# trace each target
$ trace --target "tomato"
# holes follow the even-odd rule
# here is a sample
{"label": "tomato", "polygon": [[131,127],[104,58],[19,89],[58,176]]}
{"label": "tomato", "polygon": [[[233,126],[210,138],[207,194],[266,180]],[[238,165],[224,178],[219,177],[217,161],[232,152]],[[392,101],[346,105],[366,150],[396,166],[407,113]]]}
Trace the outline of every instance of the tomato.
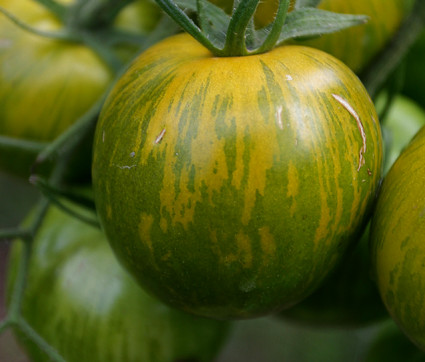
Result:
{"label": "tomato", "polygon": [[365,362],[375,362],[379,361],[392,362],[398,362],[402,361],[411,362],[421,362],[425,361],[425,354],[409,341],[406,337],[400,330],[392,320],[381,328],[377,337],[373,340],[371,346],[367,349]]}
{"label": "tomato", "polygon": [[381,132],[373,104],[356,76],[343,64],[331,56],[312,48],[287,46],[257,56],[217,58],[189,36],[184,34],[168,38],[142,54],[117,83],[103,108],[96,130],[92,171],[96,203],[102,225],[118,258],[144,287],[165,302],[189,312],[216,318],[245,318],[268,314],[297,303],[315,290],[340,259],[353,238],[357,236],[369,211],[381,175],[382,155]]}
{"label": "tomato", "polygon": [[391,316],[411,340],[421,348],[425,350],[425,275],[424,271],[425,249],[425,220],[424,216],[425,204],[425,128],[422,128],[391,168],[384,180],[374,213],[371,229],[371,250],[373,270],[382,299]]}
{"label": "tomato", "polygon": [[[29,275],[22,306],[22,315],[39,335],[67,361],[165,361],[188,360],[211,361],[223,342],[228,326],[225,322],[199,318],[169,308],[146,294],[118,264],[102,232],[64,213],[51,206],[35,239],[29,266]],[[13,284],[21,255],[22,245],[17,240],[12,247],[9,271],[9,291]],[[32,361],[46,361],[46,356],[25,337],[20,339]]]}
{"label": "tomato", "polygon": [[[106,90],[113,78],[113,72],[107,65],[93,50],[82,44],[44,38],[22,30],[1,14],[0,24],[0,135],[22,140],[47,142],[53,140],[63,132],[81,116],[88,111]],[[33,0],[0,0],[0,5],[14,14],[27,24],[45,30],[56,31],[62,24],[45,8]],[[129,30],[148,31],[152,26],[151,22],[159,17],[153,16],[154,10],[150,10],[151,20],[142,22],[143,17],[135,17],[132,11],[137,10],[138,14],[149,9],[149,5],[144,7],[145,1],[139,1],[127,8],[118,16],[117,26]],[[24,155],[18,154],[14,148],[11,152],[3,151],[0,157],[0,169],[28,176],[30,160],[35,158],[35,154]],[[119,49],[123,55],[128,57],[130,48]],[[22,164],[18,163],[19,169],[16,162],[17,158],[23,159]]]}
{"label": "tomato", "polygon": [[[304,301],[279,315],[286,319],[307,324],[341,326],[360,326],[376,322],[388,316],[387,312],[382,302],[375,281],[370,278],[369,225],[368,225],[357,246],[348,252],[346,257],[321,287]],[[392,102],[386,116],[381,123],[386,147],[384,162],[384,175],[411,139],[425,123],[425,112],[411,100],[402,96],[397,96]],[[378,110],[383,110],[386,100],[384,95],[380,95],[377,100],[376,106]]]}

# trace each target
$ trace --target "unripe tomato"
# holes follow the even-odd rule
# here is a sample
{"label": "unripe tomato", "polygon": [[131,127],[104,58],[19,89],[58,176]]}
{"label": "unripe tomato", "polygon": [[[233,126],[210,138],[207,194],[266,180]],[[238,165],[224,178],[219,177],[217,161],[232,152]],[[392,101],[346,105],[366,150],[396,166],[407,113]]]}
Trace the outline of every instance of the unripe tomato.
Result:
{"label": "unripe tomato", "polygon": [[[95,52],[83,45],[44,38],[21,29],[4,16],[0,16],[0,31],[2,42],[0,50],[0,123],[0,135],[36,141],[50,141],[59,135],[88,110],[106,89],[112,78],[112,72]],[[1,0],[0,4],[28,24],[41,29],[53,31],[60,27],[59,21],[41,5],[32,0]]]}
{"label": "unripe tomato", "polygon": [[[228,327],[226,323],[212,320],[199,318],[171,309],[145,293],[121,267],[117,262],[102,232],[68,215],[56,208],[51,206],[34,241],[22,306],[22,316],[39,335],[67,361],[85,362],[103,361],[130,362],[172,362],[179,360],[211,361],[222,343]],[[22,245],[17,240],[12,247],[9,271],[9,294],[16,278],[16,272],[22,256]],[[32,361],[47,361],[46,355],[25,337],[21,337],[21,341]]]}
{"label": "unripe tomato", "polygon": [[425,203],[425,128],[422,128],[409,145],[402,153],[391,168],[384,180],[374,213],[371,229],[371,250],[373,270],[379,289],[381,297],[392,318],[411,340],[421,348],[425,350],[425,271],[424,267],[425,255],[425,219],[424,215]]}
{"label": "unripe tomato", "polygon": [[[0,23],[0,135],[29,141],[48,142],[53,140],[90,109],[106,90],[113,78],[113,72],[101,58],[90,48],[82,44],[45,38],[22,29],[1,14]],[[33,0],[0,0],[0,5],[29,25],[45,31],[58,31],[61,26],[59,20],[42,5]],[[157,21],[159,10],[145,0],[139,1],[125,8],[118,16],[116,26],[134,32],[144,33],[152,28],[152,22]],[[35,154],[17,154],[15,149],[10,152],[3,148],[0,157],[0,169],[25,176],[29,176],[29,167],[35,157]],[[116,49],[120,56],[127,59],[135,51],[130,47],[122,46]],[[88,160],[87,153],[82,157]],[[144,12],[145,16],[139,16]]]}
{"label": "unripe tomato", "polygon": [[192,313],[218,318],[246,318],[267,314],[295,304],[314,291],[338,262],[351,242],[356,237],[368,214],[381,176],[382,160],[381,132],[373,104],[359,80],[346,66],[326,53],[307,47],[287,46],[256,56],[220,58],[214,56],[186,33],[164,40],[142,54],[117,83],[104,106],[97,126],[94,146],[93,175],[96,202],[102,224],[113,248],[121,261],[142,285],[165,302]]}

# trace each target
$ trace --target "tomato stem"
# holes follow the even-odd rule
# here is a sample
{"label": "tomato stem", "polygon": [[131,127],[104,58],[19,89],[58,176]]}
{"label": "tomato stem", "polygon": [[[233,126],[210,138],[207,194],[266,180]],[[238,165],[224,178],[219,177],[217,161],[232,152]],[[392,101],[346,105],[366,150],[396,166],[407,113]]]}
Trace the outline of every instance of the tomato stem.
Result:
{"label": "tomato stem", "polygon": [[22,21],[17,17],[13,14],[1,6],[0,7],[0,13],[1,13],[18,26],[23,29],[33,34],[41,36],[47,38],[67,41],[72,42],[79,42],[81,41],[80,37],[79,37],[65,29],[60,30],[52,32],[53,31],[46,31],[35,28],[29,25]]}
{"label": "tomato stem", "polygon": [[248,55],[249,53],[246,46],[246,36],[247,28],[256,10],[259,0],[248,0],[244,1],[240,1],[234,11],[229,24],[227,31],[226,42],[224,50],[223,48],[223,53],[226,56],[233,56]]}
{"label": "tomato stem", "polygon": [[64,358],[53,348],[24,320],[20,319],[18,324],[18,328],[31,340],[48,356],[50,360],[58,362],[66,362]]}

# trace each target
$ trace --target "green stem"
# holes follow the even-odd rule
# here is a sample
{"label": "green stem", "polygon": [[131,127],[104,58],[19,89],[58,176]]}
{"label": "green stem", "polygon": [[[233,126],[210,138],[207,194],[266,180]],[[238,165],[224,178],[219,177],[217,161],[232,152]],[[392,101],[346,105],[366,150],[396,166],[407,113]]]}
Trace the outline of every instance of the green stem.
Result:
{"label": "green stem", "polygon": [[221,50],[216,47],[203,33],[201,29],[186,15],[184,11],[179,8],[172,0],[155,0],[156,2],[163,10],[166,13],[181,27],[189,34],[195,38],[199,42],[208,49],[214,54],[217,55],[221,53]]}
{"label": "green stem", "polygon": [[80,141],[96,120],[102,106],[107,93],[107,91],[77,122],[72,125],[63,133],[52,142],[38,155],[30,173],[36,173],[38,167],[47,160],[58,154],[70,152]]}
{"label": "green stem", "polygon": [[425,0],[416,0],[413,10],[403,23],[399,30],[385,49],[373,60],[371,64],[360,77],[362,80],[371,97],[374,98],[390,75],[393,73],[404,57],[412,45],[421,33],[425,26]]}
{"label": "green stem", "polygon": [[[40,189],[40,190],[46,197],[50,202],[54,204],[60,209],[72,216],[90,225],[95,227],[100,228],[100,225],[97,219],[95,218],[88,217],[77,212],[71,208],[67,206],[61,201],[59,197],[65,194],[62,190],[56,187],[51,185],[43,179],[39,177],[35,176],[31,176],[30,182]],[[96,210],[94,204],[88,205],[86,204],[87,199],[79,198],[72,201],[89,208],[94,211]]]}
{"label": "green stem", "polygon": [[239,56],[248,55],[249,52],[246,46],[246,31],[249,24],[255,12],[259,2],[259,0],[246,0],[240,2],[237,6],[233,13],[227,32],[226,41],[225,46],[223,50],[223,56]]}
{"label": "green stem", "polygon": [[275,46],[279,39],[282,29],[284,25],[290,4],[290,0],[279,0],[279,6],[271,29],[267,37],[263,43],[259,48],[252,52],[254,54],[260,54],[272,49]]}
{"label": "green stem", "polygon": [[53,348],[23,319],[19,319],[17,326],[26,336],[28,338],[32,341],[48,356],[50,360],[58,362],[66,362],[64,358]]}
{"label": "green stem", "polygon": [[20,258],[18,268],[17,275],[13,287],[8,313],[8,317],[11,322],[16,322],[19,320],[20,316],[22,301],[28,273],[29,263],[30,258],[32,249],[30,240],[23,240],[23,251]]}
{"label": "green stem", "polygon": [[75,34],[62,29],[54,32],[50,31],[46,31],[35,28],[25,23],[13,14],[4,8],[0,6],[0,13],[1,13],[18,26],[24,30],[36,35],[41,36],[47,38],[58,40],[72,42],[81,42],[81,38]]}

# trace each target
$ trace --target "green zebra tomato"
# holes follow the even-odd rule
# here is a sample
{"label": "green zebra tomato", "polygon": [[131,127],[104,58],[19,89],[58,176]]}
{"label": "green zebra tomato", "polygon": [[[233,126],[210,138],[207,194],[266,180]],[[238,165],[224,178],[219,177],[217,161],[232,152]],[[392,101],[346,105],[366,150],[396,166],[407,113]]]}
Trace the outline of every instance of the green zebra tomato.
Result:
{"label": "green zebra tomato", "polygon": [[95,199],[101,222],[113,249],[123,264],[147,290],[169,304],[189,312],[216,318],[245,318],[268,314],[297,303],[315,290],[337,263],[366,220],[381,176],[382,160],[381,132],[373,104],[360,81],[346,66],[326,53],[308,47],[286,46],[258,56],[216,58],[188,35],[182,34],[164,40],[142,54],[116,84],[103,109],[96,130],[92,171]]}
{"label": "green zebra tomato", "polygon": [[[113,78],[113,72],[101,58],[91,49],[83,44],[56,40],[35,35],[18,27],[3,15],[0,16],[0,135],[17,140],[44,142],[52,141],[90,109],[106,90]],[[60,21],[42,5],[33,0],[0,0],[0,5],[29,25],[44,30],[55,31],[61,26]],[[145,6],[146,0],[139,0],[122,11],[118,16],[116,26],[135,32],[137,28],[140,34],[150,29],[153,21],[158,20],[158,8],[154,9],[149,3]],[[0,157],[0,169],[28,177],[29,169],[35,158],[36,152],[25,154],[17,154],[16,149],[2,149]],[[116,50],[121,55],[128,58],[131,48],[123,47]],[[89,160],[86,152],[81,161]],[[142,12],[148,17],[147,21],[143,21]]]}
{"label": "green zebra tomato", "polygon": [[405,150],[401,154],[389,171],[383,182],[374,212],[371,229],[371,250],[373,269],[382,300],[390,314],[403,332],[416,344],[421,348],[425,350],[425,297],[423,292],[425,288],[425,216],[425,128],[422,128]]}
{"label": "green zebra tomato", "polygon": [[[225,337],[228,326],[225,322],[199,318],[171,309],[146,294],[120,266],[111,251],[104,235],[100,230],[84,223],[68,215],[56,208],[50,207],[34,242],[28,270],[28,280],[23,297],[22,316],[39,335],[67,361],[88,362],[103,361],[132,362],[136,361],[163,362],[173,362],[177,360],[192,360],[209,362],[214,358]],[[12,247],[9,269],[8,285],[9,295],[14,283],[22,254],[22,242],[15,241]],[[46,361],[46,355],[42,352],[24,336],[18,336],[32,361]]]}

